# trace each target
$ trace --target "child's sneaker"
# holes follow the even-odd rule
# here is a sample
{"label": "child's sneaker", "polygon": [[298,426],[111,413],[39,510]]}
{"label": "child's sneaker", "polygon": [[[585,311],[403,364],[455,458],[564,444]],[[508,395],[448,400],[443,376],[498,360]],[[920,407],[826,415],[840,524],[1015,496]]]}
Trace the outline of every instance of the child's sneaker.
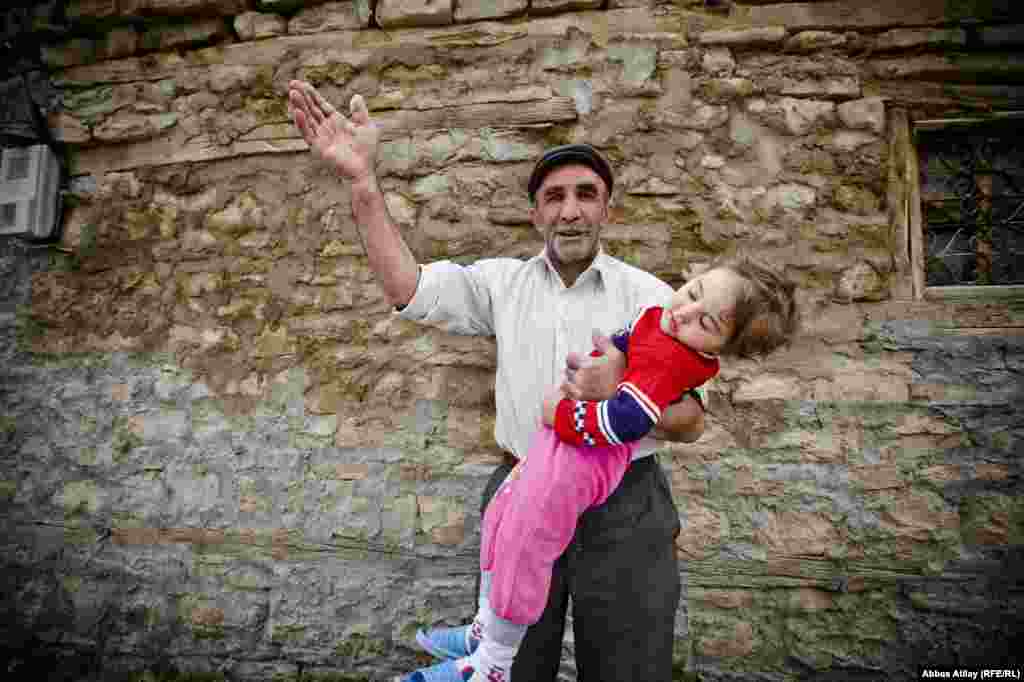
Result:
{"label": "child's sneaker", "polygon": [[494,666],[490,666],[487,670],[481,670],[473,672],[470,678],[466,678],[471,682],[511,682],[511,677],[509,672],[506,668]]}
{"label": "child's sneaker", "polygon": [[418,630],[416,634],[416,641],[423,649],[435,657],[443,659],[455,659],[467,657],[475,651],[480,641],[479,633],[475,632],[470,625],[455,627],[444,627],[427,630]]}
{"label": "child's sneaker", "polygon": [[447,660],[426,668],[420,669],[403,677],[393,678],[393,682],[468,682],[472,677],[474,672],[466,660]]}

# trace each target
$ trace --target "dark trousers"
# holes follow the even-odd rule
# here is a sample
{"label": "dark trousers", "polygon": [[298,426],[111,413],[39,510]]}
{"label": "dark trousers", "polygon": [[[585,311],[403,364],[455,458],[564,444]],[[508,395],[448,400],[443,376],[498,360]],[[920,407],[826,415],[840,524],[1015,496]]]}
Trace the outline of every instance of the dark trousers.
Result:
{"label": "dark trousers", "polygon": [[[511,678],[525,682],[555,682],[559,668],[569,595],[572,599],[576,661],[579,682],[650,682],[671,680],[675,617],[681,590],[674,541],[680,530],[680,523],[667,481],[655,455],[632,462],[620,486],[604,504],[586,511],[566,552],[555,563],[548,603],[540,620],[529,629],[512,667]],[[514,465],[515,459],[510,457],[493,474],[483,493],[482,512]]]}

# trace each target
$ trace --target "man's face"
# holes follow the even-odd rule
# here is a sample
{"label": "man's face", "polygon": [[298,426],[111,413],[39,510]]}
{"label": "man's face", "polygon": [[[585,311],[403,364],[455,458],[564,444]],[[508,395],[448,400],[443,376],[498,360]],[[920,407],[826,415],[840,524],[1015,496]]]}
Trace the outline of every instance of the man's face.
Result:
{"label": "man's face", "polygon": [[601,177],[586,165],[568,164],[557,167],[546,175],[536,193],[532,216],[534,225],[543,236],[548,255],[556,269],[566,266],[589,264],[597,252],[599,236],[608,216],[608,201],[607,188]]}

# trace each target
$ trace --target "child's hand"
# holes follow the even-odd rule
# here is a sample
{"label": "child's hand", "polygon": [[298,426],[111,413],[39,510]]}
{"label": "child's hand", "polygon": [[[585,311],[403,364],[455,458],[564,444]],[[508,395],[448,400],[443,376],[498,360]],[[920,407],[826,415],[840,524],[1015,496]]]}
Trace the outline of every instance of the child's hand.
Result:
{"label": "child's hand", "polygon": [[549,426],[553,426],[555,422],[555,417],[558,404],[565,396],[560,387],[553,387],[544,395],[542,410],[542,420],[545,425]]}

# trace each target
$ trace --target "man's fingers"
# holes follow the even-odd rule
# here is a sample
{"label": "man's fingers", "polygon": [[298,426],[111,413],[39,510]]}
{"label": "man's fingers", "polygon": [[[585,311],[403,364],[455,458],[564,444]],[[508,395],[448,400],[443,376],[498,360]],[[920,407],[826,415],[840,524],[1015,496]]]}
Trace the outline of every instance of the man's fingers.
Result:
{"label": "man's fingers", "polygon": [[576,370],[582,367],[583,362],[582,358],[579,353],[573,352],[569,352],[566,357],[566,365],[569,370]]}
{"label": "man's fingers", "polygon": [[365,125],[369,123],[369,113],[364,98],[358,94],[354,94],[350,101],[350,115],[353,122],[359,125]]}
{"label": "man's fingers", "polygon": [[594,329],[592,332],[592,342],[595,348],[603,354],[613,345],[609,336],[602,334],[600,330]]}
{"label": "man's fingers", "polygon": [[573,399],[579,399],[581,396],[581,391],[574,385],[570,382],[563,382],[559,388],[564,395]]}

